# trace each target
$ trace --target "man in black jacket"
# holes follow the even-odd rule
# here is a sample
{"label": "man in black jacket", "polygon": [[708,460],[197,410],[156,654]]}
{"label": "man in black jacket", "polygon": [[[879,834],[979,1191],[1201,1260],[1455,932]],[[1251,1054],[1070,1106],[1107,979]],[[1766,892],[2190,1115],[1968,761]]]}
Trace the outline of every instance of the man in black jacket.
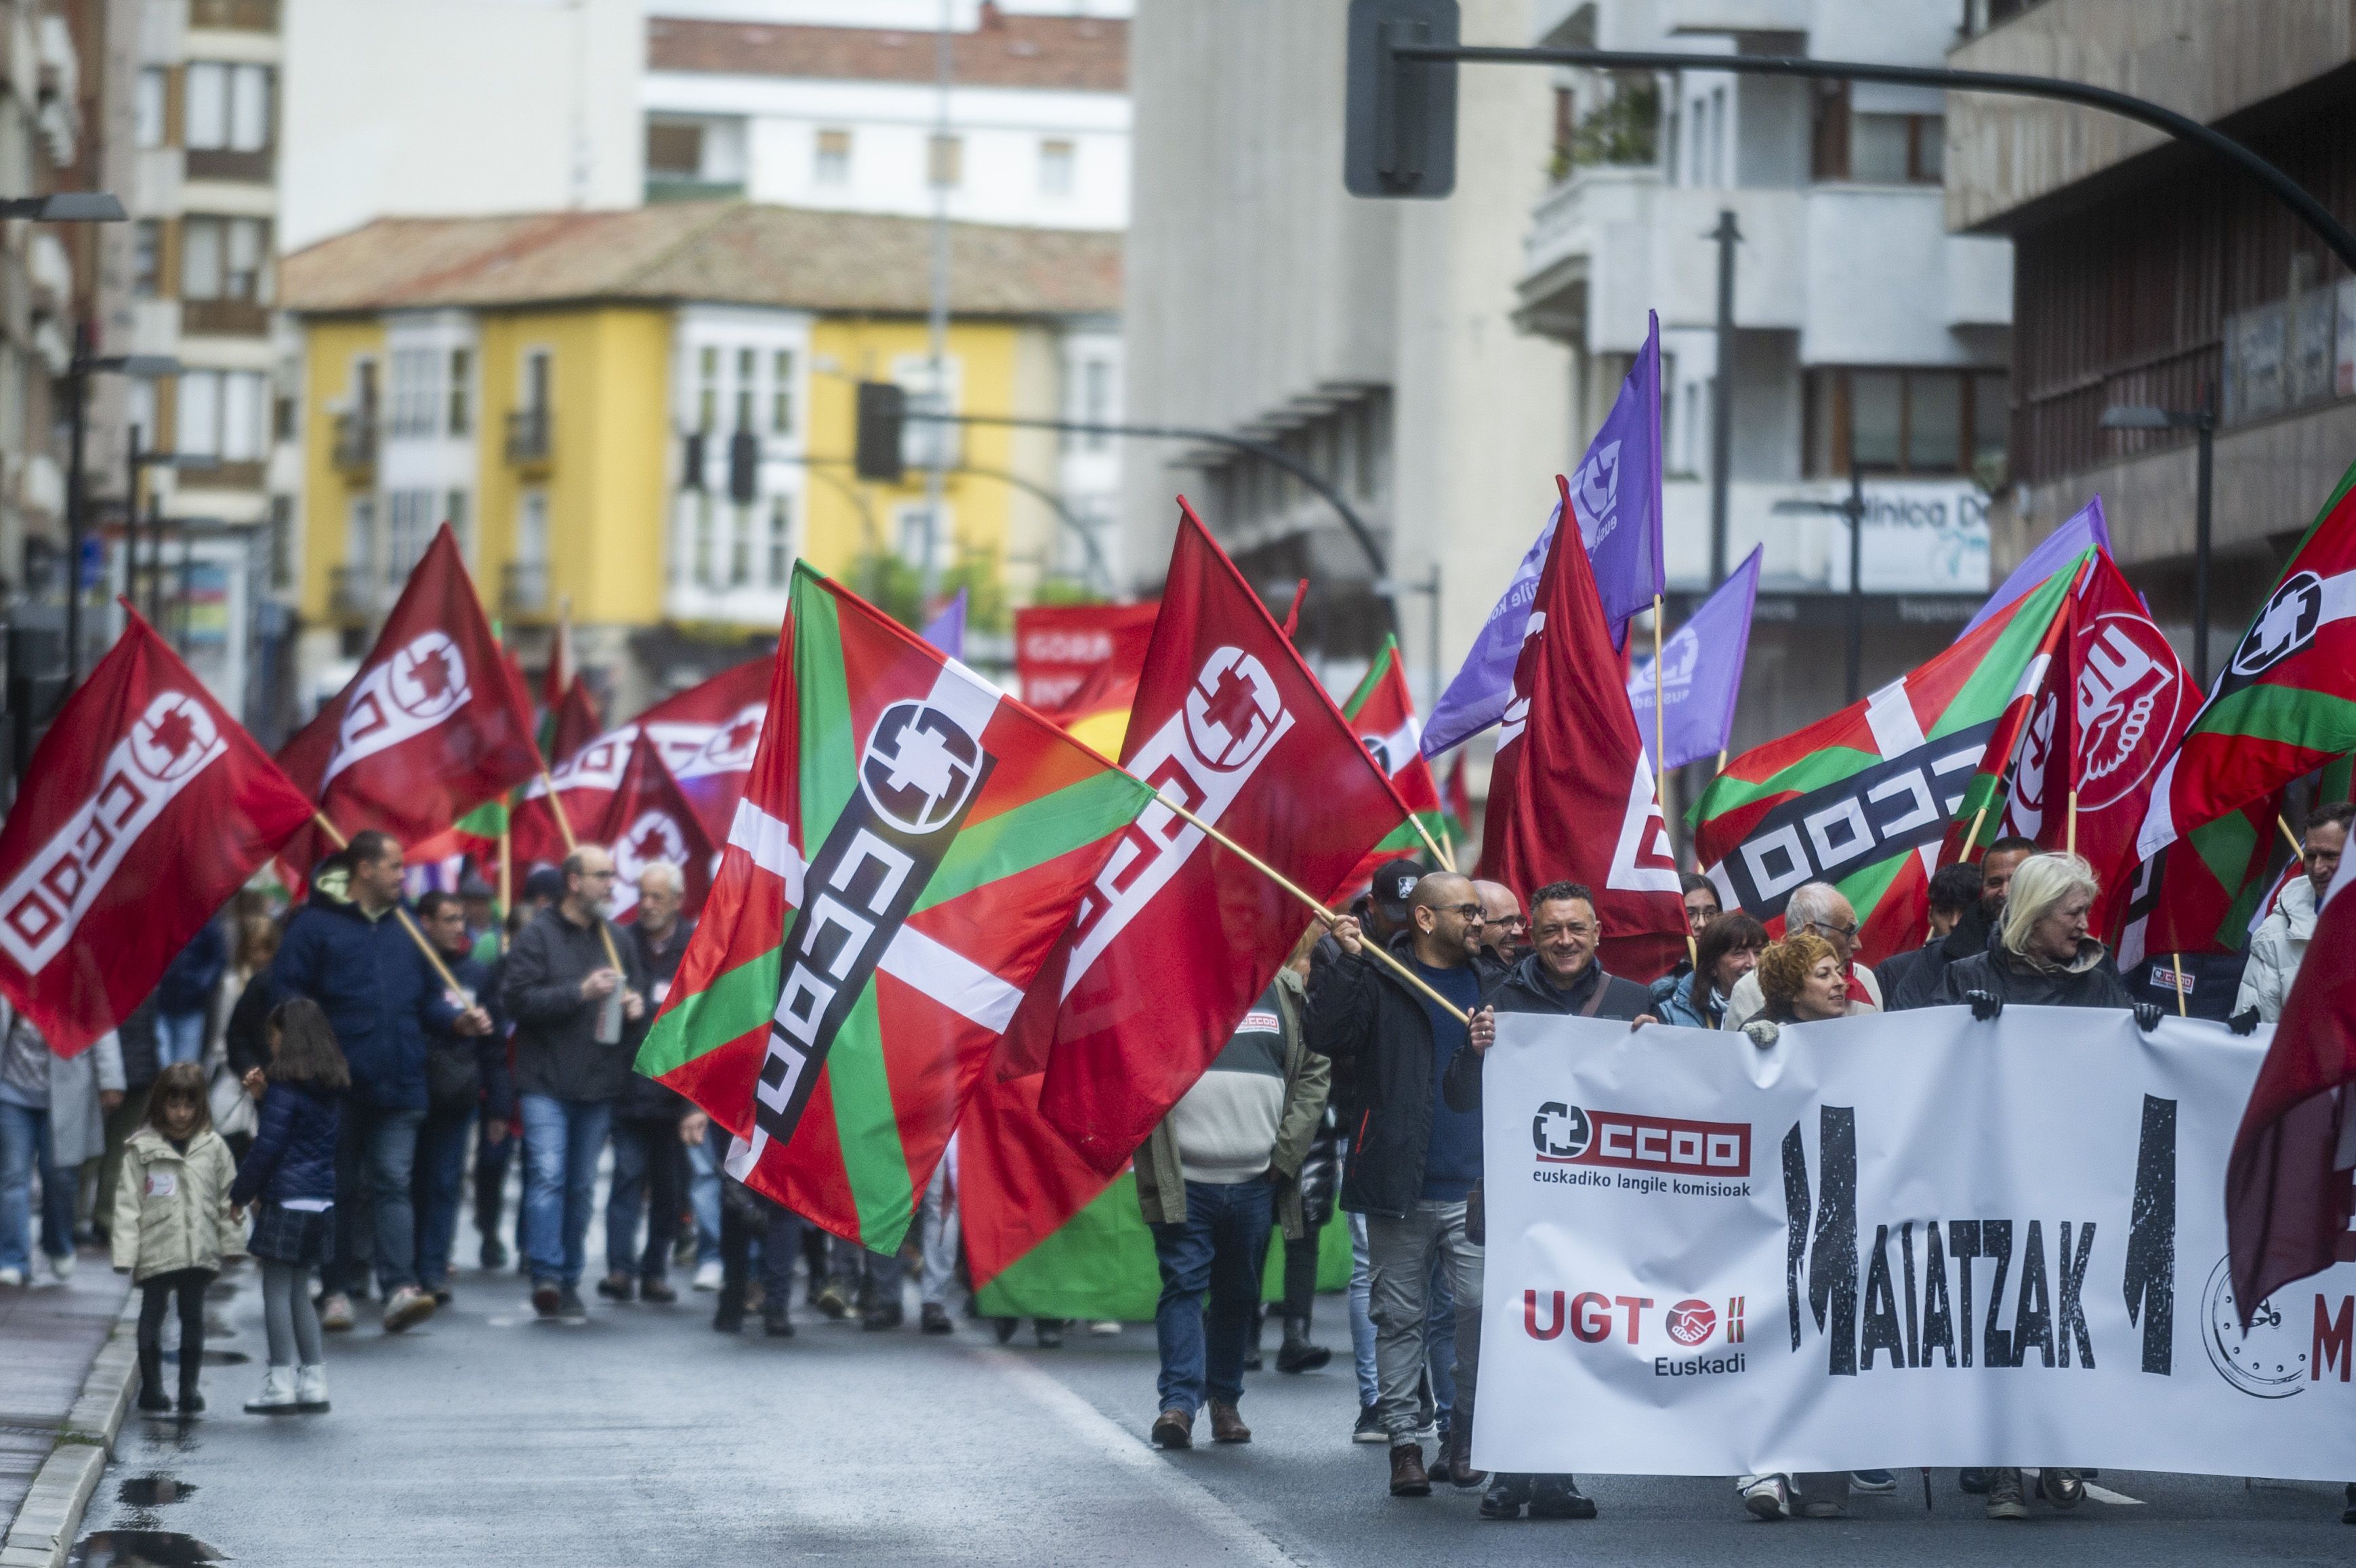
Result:
{"label": "man in black jacket", "polygon": [[[635,1292],[648,1302],[665,1304],[677,1300],[667,1278],[670,1252],[678,1232],[688,1173],[687,1149],[680,1137],[681,1122],[694,1107],[669,1086],[631,1072],[616,1106],[613,1133],[615,1162],[605,1216],[608,1273],[597,1285],[598,1294],[616,1301],[629,1301]],[[694,922],[682,918],[684,876],[677,865],[657,860],[645,865],[638,875],[636,919],[626,931],[648,985],[650,1010],[660,1006],[694,929]],[[646,1213],[646,1240],[643,1252],[636,1246],[640,1209]]]}
{"label": "man in black jacket", "polygon": [[585,1262],[585,1235],[594,1205],[595,1168],[609,1130],[613,1106],[628,1079],[645,1014],[647,981],[634,943],[620,944],[604,918],[616,874],[610,854],[585,844],[568,854],[562,868],[567,891],[560,903],[542,911],[519,933],[503,968],[502,1003],[516,1025],[516,1071],[527,1158],[523,1245],[534,1280],[533,1305],[541,1317],[586,1318],[577,1288]]}
{"label": "man in black jacket", "polygon": [[[1495,1012],[1595,1017],[1631,1023],[1654,1021],[1648,987],[1608,973],[1596,959],[1601,930],[1591,891],[1581,884],[1557,882],[1539,888],[1531,897],[1533,950],[1489,987],[1484,1001]],[[1596,1505],[1580,1492],[1572,1475],[1532,1475],[1500,1472],[1483,1498],[1480,1509],[1483,1518],[1513,1520],[1526,1504],[1533,1518],[1583,1519],[1595,1517]],[[1478,1115],[1486,1039],[1477,1041],[1451,1063],[1442,1085],[1451,1108]],[[1469,1466],[1470,1421],[1465,1421],[1463,1451]],[[1477,1314],[1472,1330],[1478,1343]]]}
{"label": "man in black jacket", "polygon": [[1390,1488],[1394,1496],[1427,1496],[1431,1487],[1415,1432],[1430,1273],[1438,1260],[1451,1274],[1457,1309],[1456,1400],[1451,1427],[1451,1457],[1469,1438],[1477,1373],[1482,1252],[1465,1235],[1465,1200],[1481,1170],[1480,1118],[1452,1111],[1440,1100],[1440,1084],[1452,1059],[1472,1041],[1485,1047],[1494,1019],[1480,1007],[1482,991],[1497,972],[1479,950],[1483,909],[1469,878],[1435,872],[1415,884],[1409,912],[1412,924],[1389,948],[1398,970],[1370,955],[1355,919],[1341,919],[1333,933],[1343,950],[1312,1003],[1311,1047],[1333,1060],[1336,1099],[1352,1142],[1340,1197],[1344,1209],[1365,1216],[1371,1277],[1371,1315],[1376,1326],[1379,1417],[1390,1440]]}
{"label": "man in black jacket", "polygon": [[1876,967],[1876,977],[1891,1011],[1903,1009],[1902,998],[1912,993],[1912,976],[1919,964],[1945,961],[1934,956],[1942,944],[1979,901],[1983,879],[1980,866],[1968,862],[1940,866],[1931,879],[1928,897],[1930,934],[1922,947],[1896,953]]}

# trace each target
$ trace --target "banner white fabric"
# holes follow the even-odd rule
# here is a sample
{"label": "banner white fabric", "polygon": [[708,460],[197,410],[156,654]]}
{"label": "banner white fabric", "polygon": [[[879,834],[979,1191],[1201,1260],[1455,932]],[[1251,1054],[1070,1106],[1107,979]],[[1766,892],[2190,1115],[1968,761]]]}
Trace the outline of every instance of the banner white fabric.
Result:
{"label": "banner white fabric", "polygon": [[2059,1465],[2339,1480],[2356,1475],[2356,1265],[2344,1264],[2276,1294],[2242,1331],[2225,1265],[2223,1165],[2270,1031],[2236,1040],[2220,1025],[2169,1019],[2147,1036],[2123,1013],[2015,1007],[1984,1025],[1958,1007],[1790,1026],[1763,1052],[1740,1035],[1569,1018],[1505,1015],[1483,1070],[1486,1246],[1481,1388],[1472,1462],[1486,1470],[1718,1475],[1915,1466]]}

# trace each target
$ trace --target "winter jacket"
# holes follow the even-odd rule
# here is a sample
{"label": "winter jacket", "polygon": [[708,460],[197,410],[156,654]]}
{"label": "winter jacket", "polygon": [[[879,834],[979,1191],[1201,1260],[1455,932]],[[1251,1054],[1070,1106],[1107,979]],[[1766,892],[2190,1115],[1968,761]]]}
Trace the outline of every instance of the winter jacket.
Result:
{"label": "winter jacket", "polygon": [[[2235,1004],[2237,992],[2246,969],[2247,955],[2243,952],[2218,954],[2175,953],[2148,951],[2140,962],[2120,972],[2131,1002],[2159,1006],[2165,1015],[2177,1015],[2180,1003],[2185,1015],[2220,1023],[2228,1021],[2238,1009]],[[2180,956],[2182,967],[2182,993],[2179,997],[2176,961]]]}
{"label": "winter jacket", "polygon": [[280,999],[306,996],[322,1006],[350,1069],[353,1097],[364,1103],[389,1109],[424,1109],[428,1102],[425,1072],[426,1030],[447,1026],[461,1009],[449,998],[398,912],[389,910],[372,920],[344,893],[344,879],[332,875],[315,879],[307,904],[292,919],[268,973],[271,992]]}
{"label": "winter jacket", "polygon": [[[1432,1030],[1421,995],[1379,960],[1344,953],[1326,969],[1309,1009],[1309,1047],[1333,1061],[1333,1101],[1350,1144],[1339,1200],[1344,1210],[1398,1218],[1412,1211],[1423,1190],[1433,1111],[1434,1071]],[[1484,994],[1502,975],[1494,962],[1477,953],[1470,959]],[[1403,962],[1412,963],[1412,945],[1406,932],[1398,934],[1389,950]]]}
{"label": "winter jacket", "polygon": [[455,1029],[456,1015],[438,1020],[425,1030],[430,1106],[437,1116],[470,1114],[482,1098],[487,1079],[494,1070],[504,1072],[506,1051],[505,1029],[491,969],[469,954],[454,958],[445,953],[443,959],[460,986],[491,1015],[492,1031],[483,1036],[461,1035]]}
{"label": "winter jacket", "polygon": [[132,1095],[152,1084],[158,1075],[161,1067],[155,1022],[155,1004],[152,993],[122,1020],[117,1029],[126,1089]]}
{"label": "winter jacket", "polygon": [[209,1127],[192,1136],[184,1155],[153,1125],[143,1125],[126,1143],[116,1187],[111,1238],[113,1266],[132,1273],[134,1283],[184,1269],[218,1270],[224,1257],[243,1254],[242,1229],[230,1218],[229,1195],[235,1168],[226,1143]]}
{"label": "winter jacket", "polygon": [[99,1099],[101,1092],[125,1089],[119,1036],[111,1030],[70,1059],[52,1053],[40,1031],[11,1004],[0,997],[0,1101],[48,1112],[50,1159],[60,1171],[71,1172],[104,1153],[104,1113]]}
{"label": "winter jacket", "polygon": [[[647,993],[647,1015],[650,1020],[668,992],[695,927],[693,922],[681,918],[662,944],[654,943],[637,922],[617,931],[617,940],[635,950],[650,988]],[[633,1071],[627,1077],[615,1114],[622,1120],[637,1122],[675,1122],[693,1109],[690,1101],[668,1086]]]}
{"label": "winter jacket", "polygon": [[1726,1000],[1716,996],[1714,987],[1705,987],[1702,1001],[1696,1002],[1697,973],[1689,972],[1682,975],[1664,976],[1650,987],[1650,1012],[1663,1023],[1702,1029],[1719,1029],[1726,1011]]}
{"label": "winter jacket", "polygon": [[226,972],[229,956],[228,944],[219,920],[209,920],[171,961],[153,993],[158,1012],[166,1015],[183,1015],[204,1012],[212,993]]}
{"label": "winter jacket", "polygon": [[[1276,989],[1283,1043],[1285,1089],[1283,1104],[1270,1161],[1271,1173],[1284,1178],[1276,1185],[1275,1213],[1285,1238],[1298,1240],[1309,1234],[1299,1175],[1324,1114],[1330,1088],[1330,1062],[1308,1047],[1303,1023],[1307,993],[1302,978],[1288,968],[1278,972]],[[1151,1133],[1132,1157],[1141,1208],[1147,1223],[1183,1224],[1187,1219],[1186,1192],[1177,1140],[1167,1118]]]}
{"label": "winter jacket", "polygon": [[562,914],[561,905],[543,908],[517,938],[506,960],[501,984],[502,1003],[514,1022],[517,1092],[579,1101],[612,1101],[624,1092],[647,1019],[624,1024],[618,1044],[599,1045],[594,1038],[598,1012],[605,1003],[584,998],[580,983],[593,971],[610,966],[600,927],[613,933],[626,987],[645,995],[648,989],[643,962],[629,934],[598,921],[577,927]]}
{"label": "winter jacket", "polygon": [[2317,896],[2310,879],[2301,875],[2286,885],[2272,912],[2268,914],[2251,942],[2248,959],[2233,1006],[2235,1014],[2256,1006],[2262,1022],[2277,1022],[2315,929],[2318,914]]}
{"label": "winter jacket", "polygon": [[[1522,958],[1484,990],[1483,1003],[1499,1013],[1590,1016],[1626,1023],[1653,1011],[1652,998],[1645,985],[1609,974],[1592,959],[1567,990],[1558,989],[1547,975],[1536,953]],[[1480,1111],[1483,1055],[1466,1050],[1451,1061],[1442,1087],[1450,1108],[1465,1112]]]}
{"label": "winter jacket", "polygon": [[1970,991],[1988,992],[2008,1005],[2128,1009],[2133,1002],[2103,945],[2090,939],[2082,942],[2077,955],[2067,966],[2054,967],[2039,963],[2000,946],[1947,965],[1933,1005],[1964,1004]]}
{"label": "winter jacket", "polygon": [[1927,943],[1901,973],[1902,984],[1887,984],[1883,988],[1890,1011],[1905,1011],[1933,1005],[1945,972],[1953,963],[1983,952],[1995,944],[2002,904],[2000,900],[1992,908],[1978,900],[1966,908],[1948,935]]}
{"label": "winter jacket", "polygon": [[260,1198],[277,1204],[304,1199],[333,1200],[336,1195],[335,1165],[340,1114],[337,1099],[299,1083],[270,1084],[261,1103],[254,1140],[230,1189],[230,1201],[243,1207]]}

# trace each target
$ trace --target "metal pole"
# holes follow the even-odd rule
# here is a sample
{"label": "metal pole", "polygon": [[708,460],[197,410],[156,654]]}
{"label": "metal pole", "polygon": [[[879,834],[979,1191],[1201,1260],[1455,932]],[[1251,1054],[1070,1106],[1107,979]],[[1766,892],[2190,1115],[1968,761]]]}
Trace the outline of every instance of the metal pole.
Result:
{"label": "metal pole", "polygon": [[144,467],[142,447],[143,427],[134,423],[128,427],[127,467],[123,554],[123,596],[126,603],[135,607],[139,602],[137,577],[141,475]]}
{"label": "metal pole", "polygon": [[162,514],[160,494],[151,492],[148,497],[148,518],[151,564],[147,618],[160,628],[163,624],[164,575],[166,568],[165,521]]}
{"label": "metal pole", "polygon": [[1847,606],[1846,663],[1846,702],[1853,703],[1862,695],[1863,592],[1861,583],[1861,532],[1865,510],[1860,473],[1852,446],[1850,457],[1850,495],[1844,510],[1849,525],[1849,578]]}
{"label": "metal pole", "polygon": [[85,521],[86,403],[90,352],[90,331],[87,322],[77,324],[73,357],[68,378],[70,410],[70,455],[66,493],[67,548],[65,638],[67,648],[67,690],[78,684],[81,670],[83,585],[80,580]]}
{"label": "metal pole", "polygon": [[1721,209],[1718,227],[1709,237],[1718,242],[1716,341],[1717,370],[1713,379],[1711,403],[1710,545],[1709,582],[1714,588],[1727,575],[1735,324],[1734,310],[1735,246],[1740,239],[1733,210]]}
{"label": "metal pole", "polygon": [[[948,285],[949,268],[948,193],[947,159],[950,130],[950,89],[953,74],[952,0],[942,0],[936,42],[936,124],[931,162],[934,200],[928,332],[928,373],[936,406],[946,413],[946,351],[949,316]],[[926,521],[919,586],[927,615],[937,585],[937,556],[946,475],[942,447],[937,438],[927,454]]]}
{"label": "metal pole", "polygon": [[2206,385],[2198,422],[2196,530],[2193,595],[2194,602],[2193,670],[2197,690],[2204,695],[2208,690],[2211,545],[2212,451],[2215,423],[2214,385]]}

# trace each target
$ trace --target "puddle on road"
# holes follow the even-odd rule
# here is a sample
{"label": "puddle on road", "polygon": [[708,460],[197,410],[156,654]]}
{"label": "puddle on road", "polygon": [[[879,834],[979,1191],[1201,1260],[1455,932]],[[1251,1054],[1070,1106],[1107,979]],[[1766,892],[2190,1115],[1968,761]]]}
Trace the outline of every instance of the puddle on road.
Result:
{"label": "puddle on road", "polygon": [[189,1535],[173,1531],[126,1530],[93,1532],[76,1544],[67,1558],[68,1568],[195,1568],[229,1560],[224,1553]]}
{"label": "puddle on road", "polygon": [[124,1478],[119,1485],[118,1498],[125,1506],[137,1509],[151,1509],[177,1502],[194,1495],[199,1489],[197,1486],[181,1482],[177,1477],[166,1475],[149,1475]]}

